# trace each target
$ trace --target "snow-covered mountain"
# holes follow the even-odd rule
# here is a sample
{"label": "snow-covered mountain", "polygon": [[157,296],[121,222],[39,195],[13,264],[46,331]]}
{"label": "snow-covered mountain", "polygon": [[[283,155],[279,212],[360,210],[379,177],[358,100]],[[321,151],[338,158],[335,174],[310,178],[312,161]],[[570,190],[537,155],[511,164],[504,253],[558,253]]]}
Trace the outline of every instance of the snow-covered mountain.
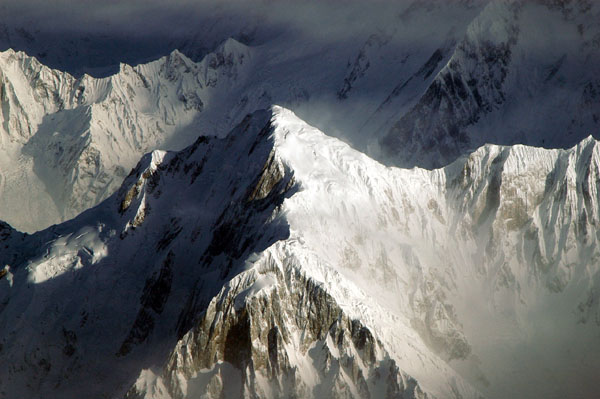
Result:
{"label": "snow-covered mountain", "polygon": [[[119,192],[98,207],[65,224],[25,237],[7,228],[4,240],[8,248],[16,247],[14,252],[5,252],[11,265],[3,277],[2,342],[2,392],[6,397],[40,395],[61,397],[85,394],[94,396],[123,394],[143,368],[159,370],[178,340],[199,323],[211,300],[230,286],[245,292],[234,297],[240,309],[253,298],[264,295],[276,276],[258,266],[261,251],[276,251],[276,242],[290,238],[289,226],[281,214],[283,201],[299,189],[289,165],[284,164],[276,148],[269,112],[263,111],[248,119],[225,139],[200,139],[191,147],[179,153],[153,152],[146,157],[127,179]],[[281,321],[280,328],[289,344],[309,348],[320,342],[322,362],[333,363],[330,375],[322,375],[322,382],[306,380],[299,374],[297,385],[291,375],[285,389],[310,392],[315,384],[324,392],[361,392],[378,389],[423,396],[414,379],[400,371],[383,347],[361,323],[351,321],[331,296],[298,265],[289,264],[285,275],[298,281],[290,282],[289,295],[304,296],[309,303],[314,302],[316,317],[311,318],[312,336],[290,335],[293,326],[283,322],[285,315],[279,307],[292,305],[277,301],[273,312]],[[312,358],[284,360],[297,354],[282,348],[280,368],[267,362],[261,369],[258,358],[243,356],[250,347],[244,347],[245,321],[230,320],[223,329],[223,342],[217,339],[209,341],[231,366],[249,365],[259,376],[269,367],[283,378],[298,364],[310,367]],[[249,392],[277,388],[277,377],[270,378],[265,374],[265,384],[247,380],[243,384]],[[336,319],[340,324],[335,345],[328,336]],[[284,339],[274,328],[266,339],[278,341]],[[82,380],[90,382],[84,386],[67,382]],[[19,320],[36,325],[24,329]],[[307,324],[299,313],[297,323]],[[350,333],[347,344],[343,345],[345,333]],[[258,267],[247,270],[253,261]],[[334,355],[326,355],[330,345]],[[354,358],[359,352],[364,360]]]}
{"label": "snow-covered mountain", "polygon": [[244,396],[434,397],[589,397],[597,393],[595,383],[598,324],[598,248],[600,145],[590,137],[569,150],[548,150],[523,146],[506,147],[487,145],[441,170],[388,168],[304,123],[290,111],[278,107],[250,115],[224,139],[202,137],[181,152],[153,152],[145,156],[113,196],[73,220],[29,236],[3,226],[2,279],[0,395],[35,397],[123,396],[152,398]]}
{"label": "snow-covered mountain", "polygon": [[56,41],[58,25],[15,22],[0,4],[0,50],[0,96],[0,221],[0,264],[0,398],[41,397],[211,398],[246,397],[535,398],[596,397],[600,322],[600,148],[597,140],[600,122],[600,4],[585,0],[546,1],[422,0],[366,6],[363,2],[304,4],[258,1],[250,7],[222,1],[196,20],[197,29],[154,27],[126,39],[140,21],[110,36],[94,31]]}
{"label": "snow-covered mountain", "polygon": [[597,135],[600,127],[600,82],[598,78],[600,71],[600,3],[592,1],[491,1],[470,24],[464,37],[454,49],[450,58],[412,109],[400,116],[380,140],[381,150],[392,164],[399,166],[439,167],[447,164],[470,149],[487,143],[506,144],[526,144],[551,148],[568,148],[590,134]]}
{"label": "snow-covered mountain", "polygon": [[179,133],[187,128],[212,100],[217,101],[221,91],[227,91],[238,77],[238,70],[251,60],[247,48],[234,40],[228,40],[198,64],[176,51],[156,61],[134,67],[122,64],[118,74],[106,78],[98,79],[85,75],[77,79],[67,73],[50,69],[24,53],[8,50],[0,54],[0,72],[2,79],[0,150],[2,154],[0,166],[0,192],[4,200],[0,203],[0,213],[3,218],[25,230],[32,231],[72,217],[105,199],[119,187],[127,173],[144,153],[159,147],[183,147],[193,140]]}

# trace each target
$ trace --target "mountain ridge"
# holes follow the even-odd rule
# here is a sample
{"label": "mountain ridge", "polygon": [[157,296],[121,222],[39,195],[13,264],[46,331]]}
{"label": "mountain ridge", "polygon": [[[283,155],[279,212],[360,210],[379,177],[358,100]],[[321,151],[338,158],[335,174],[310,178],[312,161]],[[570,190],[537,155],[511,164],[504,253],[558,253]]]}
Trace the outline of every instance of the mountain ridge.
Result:
{"label": "mountain ridge", "polygon": [[[585,336],[597,329],[591,322],[598,310],[594,300],[598,237],[590,234],[597,223],[598,205],[592,194],[588,205],[577,192],[595,187],[599,172],[600,146],[590,137],[569,151],[488,145],[448,167],[436,170],[387,168],[301,121],[290,111],[275,107],[247,118],[226,139],[201,138],[180,153],[155,151],[144,158],[112,197],[73,220],[25,238],[9,229],[8,248],[28,248],[6,270],[11,275],[0,282],[11,287],[2,302],[2,330],[17,332],[16,311],[27,320],[40,320],[39,332],[59,350],[30,347],[24,352],[35,360],[1,371],[13,389],[25,386],[22,378],[38,381],[28,389],[48,391],[62,373],[94,373],[92,387],[114,386],[115,391],[145,397],[184,397],[196,388],[213,398],[231,386],[244,392],[276,397],[286,393],[358,395],[387,391],[414,395],[479,397],[477,391],[495,397],[527,388],[526,381],[513,379],[513,390],[503,391],[508,365],[477,331],[495,318],[496,333],[515,328],[518,343],[526,314],[545,324],[545,302],[565,301],[556,311],[565,316],[560,323],[582,339],[569,342],[534,329],[542,341],[555,339],[576,353],[587,353],[593,343]],[[82,303],[68,302],[59,314],[81,314],[79,320],[49,322],[50,316],[40,316],[76,281],[94,294]],[[20,364],[21,345],[40,341],[6,332],[1,356]],[[593,392],[585,373],[577,377],[569,374],[563,389],[572,390],[577,380],[583,392]],[[316,312],[301,316],[286,298],[305,298]],[[247,335],[265,345],[232,347],[227,338]],[[531,202],[522,205],[515,186],[546,181],[531,187]],[[101,343],[106,358],[90,363],[85,354]],[[201,360],[199,351],[185,352],[189,345],[208,346],[214,358]],[[103,362],[119,362],[120,378],[111,377]],[[469,307],[472,294],[489,304],[488,310]],[[224,341],[206,339],[209,326],[217,326]],[[306,322],[318,327],[310,336],[297,335]],[[268,324],[274,333],[241,326]],[[99,330],[115,338],[100,343]],[[375,370],[393,375],[398,377],[379,379]],[[337,315],[330,320],[318,319],[321,312]],[[105,311],[120,302],[118,315]],[[78,393],[58,387],[61,396]],[[257,307],[266,306],[272,316],[260,313]],[[545,221],[561,221],[555,230]],[[557,249],[555,243],[566,239],[567,245]],[[581,263],[570,265],[572,257],[580,257]],[[522,378],[540,378],[531,371]],[[180,364],[200,365],[187,369]],[[26,370],[37,370],[34,378]],[[543,201],[533,199],[540,192]]]}
{"label": "mountain ridge", "polygon": [[[6,176],[0,185],[9,198],[18,197],[23,189],[18,187],[18,180],[27,180],[37,202],[32,202],[27,215],[10,208],[12,201],[3,202],[4,213],[10,220],[25,224],[29,230],[73,216],[105,199],[120,185],[128,169],[134,166],[139,156],[148,151],[164,144],[181,148],[188,138],[177,136],[178,131],[189,126],[202,111],[216,85],[227,75],[226,80],[235,79],[237,65],[248,61],[248,53],[227,41],[201,63],[194,63],[177,51],[156,61],[133,68],[122,63],[119,74],[106,78],[96,79],[86,75],[76,79],[68,74],[49,69],[23,53],[10,50],[1,54],[8,65],[24,65],[4,77],[4,87],[9,88],[3,99],[5,165],[1,166]],[[14,163],[22,164],[16,169]],[[25,108],[20,104],[30,104]]]}

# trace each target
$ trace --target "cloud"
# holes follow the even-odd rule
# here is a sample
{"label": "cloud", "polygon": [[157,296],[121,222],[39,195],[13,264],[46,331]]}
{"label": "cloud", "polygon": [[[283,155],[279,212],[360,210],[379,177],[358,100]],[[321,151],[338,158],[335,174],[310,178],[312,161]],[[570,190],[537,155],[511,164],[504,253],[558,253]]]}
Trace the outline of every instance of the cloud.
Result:
{"label": "cloud", "polygon": [[15,24],[30,23],[42,31],[101,33],[144,35],[153,35],[160,34],[172,36],[188,35],[191,30],[198,29],[199,24],[212,24],[216,15],[222,20],[243,24],[250,19],[259,19],[269,27],[284,27],[327,38],[334,34],[346,36],[356,30],[363,30],[367,25],[380,26],[380,19],[389,17],[389,11],[398,9],[398,3],[378,1],[335,1],[250,0],[242,1],[231,0],[221,1],[166,0],[106,0],[102,1],[84,0],[77,1],[71,0],[8,0],[2,2],[1,10],[5,20]]}
{"label": "cloud", "polygon": [[400,10],[409,6],[410,1],[396,2],[347,0],[305,1],[281,0],[227,0],[223,1],[192,0],[5,0],[0,3],[0,50],[12,47],[42,58],[49,66],[77,73],[124,62],[136,64],[165,54],[177,47],[197,60],[229,36],[250,44],[258,44],[287,34],[295,38],[326,42],[351,41],[355,37],[365,37],[384,26],[389,26],[389,19],[396,17]]}

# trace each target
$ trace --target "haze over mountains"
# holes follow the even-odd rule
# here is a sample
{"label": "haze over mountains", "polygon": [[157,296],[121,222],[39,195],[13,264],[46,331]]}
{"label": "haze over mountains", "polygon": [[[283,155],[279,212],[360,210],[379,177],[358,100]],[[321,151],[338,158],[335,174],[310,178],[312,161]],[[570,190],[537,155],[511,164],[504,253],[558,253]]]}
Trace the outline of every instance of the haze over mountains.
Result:
{"label": "haze over mountains", "polygon": [[593,397],[597,395],[600,276],[599,218],[600,152],[597,141],[600,116],[600,6],[590,1],[428,1],[385,3],[175,2],[168,7],[153,1],[100,5],[59,0],[53,3],[5,3],[0,23],[0,166],[0,221],[0,293],[0,398],[33,397],[220,398],[225,397],[441,397]]}

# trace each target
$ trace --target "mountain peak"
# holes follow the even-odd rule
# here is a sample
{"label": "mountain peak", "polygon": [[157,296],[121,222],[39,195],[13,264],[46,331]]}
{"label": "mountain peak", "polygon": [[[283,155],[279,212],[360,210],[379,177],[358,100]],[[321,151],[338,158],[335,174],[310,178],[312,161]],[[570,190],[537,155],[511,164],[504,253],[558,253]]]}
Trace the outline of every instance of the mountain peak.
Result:
{"label": "mountain peak", "polygon": [[[225,138],[203,136],[181,151],[147,153],[112,197],[70,221],[27,237],[5,227],[12,285],[5,285],[9,299],[0,310],[6,321],[0,375],[11,375],[11,384],[1,389],[39,388],[26,382],[43,375],[45,389],[74,397],[84,388],[56,384],[66,369],[77,379],[103,376],[96,388],[106,393],[137,380],[129,393],[147,397],[161,386],[174,398],[196,388],[237,386],[249,392],[304,392],[304,396],[327,397],[345,390],[359,397],[386,389],[416,399],[426,392],[443,398],[458,390],[463,397],[478,397],[477,388],[500,395],[507,379],[515,379],[509,364],[492,361],[509,350],[511,362],[533,344],[509,315],[531,312],[545,321],[549,315],[532,298],[566,294],[575,299],[561,305],[561,317],[550,316],[571,334],[577,334],[573,311],[586,322],[598,308],[585,299],[597,291],[589,274],[597,273],[598,237],[592,232],[599,222],[600,208],[593,186],[600,172],[584,150],[548,150],[523,146],[485,146],[461,163],[438,170],[388,168],[302,121],[289,109],[276,106],[247,115]],[[480,328],[489,325],[514,333],[515,346],[482,344]],[[51,368],[24,360],[22,352],[41,339],[52,344],[38,354]],[[583,335],[576,343],[562,335],[556,344],[587,354],[595,345]],[[50,318],[51,311],[79,315],[68,320]],[[453,361],[470,366],[462,378],[453,368]],[[27,335],[10,333],[28,319]],[[485,306],[473,309],[470,297],[477,296]],[[111,365],[118,358],[128,365],[116,371]],[[574,255],[585,261],[575,266],[570,261]],[[222,338],[207,341],[210,331]],[[253,376],[250,380],[238,379],[239,373]],[[567,239],[568,249],[555,243]],[[566,367],[549,359],[554,368]],[[487,386],[477,382],[494,378]]]}
{"label": "mountain peak", "polygon": [[247,52],[249,48],[248,46],[240,42],[232,37],[229,37],[219,45],[219,49],[224,52],[231,53],[235,53],[239,54]]}

